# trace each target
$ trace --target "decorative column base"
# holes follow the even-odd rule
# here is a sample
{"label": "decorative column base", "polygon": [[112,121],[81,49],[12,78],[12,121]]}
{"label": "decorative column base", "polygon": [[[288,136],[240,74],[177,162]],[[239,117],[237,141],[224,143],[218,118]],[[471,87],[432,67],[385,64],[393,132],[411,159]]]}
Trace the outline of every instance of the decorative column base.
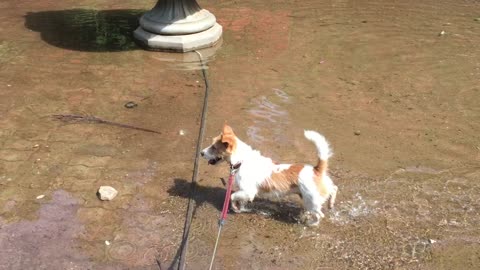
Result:
{"label": "decorative column base", "polygon": [[140,26],[134,32],[134,37],[149,49],[179,52],[187,52],[199,49],[210,47],[216,44],[220,39],[222,35],[222,27],[216,22],[212,27],[204,31],[192,34],[178,35],[162,35],[149,32],[145,30]]}
{"label": "decorative column base", "polygon": [[212,46],[221,38],[222,32],[222,27],[216,21],[215,16],[208,11],[201,8],[195,0],[159,0],[154,8],[143,15],[140,19],[140,25],[134,32],[134,37],[150,49],[183,52],[191,51]]}

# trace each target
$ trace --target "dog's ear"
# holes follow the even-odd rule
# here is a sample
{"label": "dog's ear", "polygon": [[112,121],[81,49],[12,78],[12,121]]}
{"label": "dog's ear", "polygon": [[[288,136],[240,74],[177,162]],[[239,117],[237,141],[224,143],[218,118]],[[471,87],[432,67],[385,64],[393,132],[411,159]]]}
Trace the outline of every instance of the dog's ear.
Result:
{"label": "dog's ear", "polygon": [[235,150],[236,146],[235,134],[233,132],[232,128],[226,124],[225,124],[223,128],[222,136],[221,140],[223,144],[224,143],[227,148],[227,152],[231,153]]}
{"label": "dog's ear", "polygon": [[232,128],[225,122],[225,125],[224,123],[222,134],[224,135],[228,135],[226,136],[230,135],[235,136],[235,135]]}

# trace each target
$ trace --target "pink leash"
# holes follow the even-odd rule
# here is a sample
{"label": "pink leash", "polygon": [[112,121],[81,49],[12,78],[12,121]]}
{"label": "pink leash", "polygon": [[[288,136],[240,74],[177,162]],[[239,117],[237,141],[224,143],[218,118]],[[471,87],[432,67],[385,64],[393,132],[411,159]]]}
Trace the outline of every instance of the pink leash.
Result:
{"label": "pink leash", "polygon": [[224,201],[223,207],[219,221],[220,226],[223,225],[226,219],[228,213],[229,205],[231,197],[232,188],[235,174],[236,173],[236,169],[232,169],[234,168],[232,167],[228,181],[227,185],[227,189]]}
{"label": "pink leash", "polygon": [[211,270],[213,266],[214,261],[219,240],[222,228],[225,223],[225,222],[228,212],[230,201],[233,183],[235,175],[237,171],[241,164],[242,163],[238,163],[230,166],[230,174],[227,185],[227,189],[222,210],[219,221],[219,228],[215,245],[210,264],[209,270]]}

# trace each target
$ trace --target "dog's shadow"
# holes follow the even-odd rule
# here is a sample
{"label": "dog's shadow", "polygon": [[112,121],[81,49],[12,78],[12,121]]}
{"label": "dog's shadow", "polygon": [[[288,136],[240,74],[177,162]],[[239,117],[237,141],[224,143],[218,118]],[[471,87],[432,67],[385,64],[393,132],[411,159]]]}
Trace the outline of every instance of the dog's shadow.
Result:
{"label": "dog's shadow", "polygon": [[[276,220],[287,223],[298,223],[298,222],[302,209],[299,204],[287,201],[273,201],[261,198],[255,198],[254,202],[247,205],[247,207],[252,211],[241,214],[252,214],[271,217]],[[203,186],[197,182],[193,196],[197,207],[207,203],[213,206],[219,211],[221,211],[223,207],[223,202],[225,197],[226,189],[222,187],[217,187]],[[177,196],[185,198],[190,198],[191,190],[191,182],[184,179],[178,179],[174,179],[174,185],[167,191],[170,196]],[[229,210],[229,214],[236,214],[231,210]]]}

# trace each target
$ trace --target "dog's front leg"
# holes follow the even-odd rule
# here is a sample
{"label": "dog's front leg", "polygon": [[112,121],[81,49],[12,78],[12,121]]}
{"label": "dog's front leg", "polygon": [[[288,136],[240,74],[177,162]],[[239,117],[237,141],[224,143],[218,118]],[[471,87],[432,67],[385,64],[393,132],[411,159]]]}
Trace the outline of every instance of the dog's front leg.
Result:
{"label": "dog's front leg", "polygon": [[250,211],[245,207],[246,203],[253,201],[257,192],[258,191],[251,190],[253,191],[239,190],[231,195],[232,206],[232,210],[237,213],[246,212]]}

